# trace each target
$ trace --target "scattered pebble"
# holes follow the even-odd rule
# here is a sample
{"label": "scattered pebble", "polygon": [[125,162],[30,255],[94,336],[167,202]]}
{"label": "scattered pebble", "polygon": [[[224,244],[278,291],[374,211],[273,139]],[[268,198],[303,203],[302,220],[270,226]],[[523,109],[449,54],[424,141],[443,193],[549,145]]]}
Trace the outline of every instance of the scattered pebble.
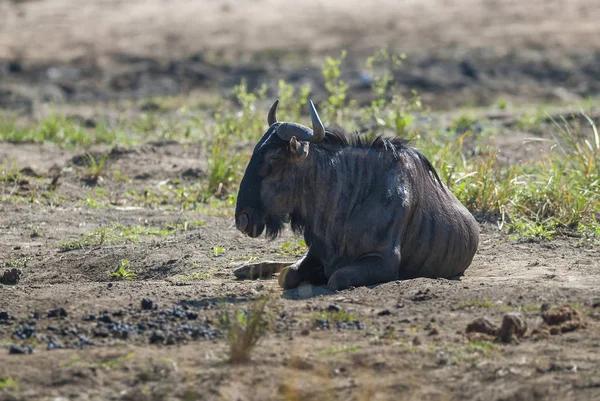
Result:
{"label": "scattered pebble", "polygon": [[151,310],[153,307],[153,302],[152,300],[147,298],[143,298],[141,302],[141,306],[142,310]]}
{"label": "scattered pebble", "polygon": [[153,332],[151,337],[150,338],[150,343],[153,344],[158,343],[162,343],[165,341],[165,337],[164,333],[160,330],[157,330]]}
{"label": "scattered pebble", "polygon": [[24,347],[20,347],[11,344],[9,348],[9,354],[18,355],[30,354],[33,353],[33,346],[30,346],[26,348]]}
{"label": "scattered pebble", "polygon": [[6,270],[2,273],[4,274],[0,275],[0,284],[9,285],[17,285],[20,280],[22,276],[22,271],[19,269],[14,268]]}
{"label": "scattered pebble", "polygon": [[496,335],[498,331],[498,327],[491,321],[486,317],[481,317],[468,324],[466,329],[466,333],[470,333],[474,332],[478,333],[482,333],[490,335]]}
{"label": "scattered pebble", "polygon": [[61,317],[67,317],[68,315],[67,311],[64,308],[60,307],[62,308],[55,309],[48,312],[47,315],[48,318]]}
{"label": "scattered pebble", "polygon": [[555,334],[568,332],[576,330],[580,328],[584,328],[585,326],[583,314],[579,310],[574,308],[569,305],[564,305],[554,309],[548,309],[542,313],[542,317],[545,323],[549,328],[550,334]]}
{"label": "scattered pebble", "polygon": [[10,312],[4,311],[0,311],[0,321],[5,321],[14,320],[14,318],[8,313]]}
{"label": "scattered pebble", "polygon": [[497,339],[502,342],[507,343],[515,342],[523,337],[527,330],[527,324],[525,318],[519,313],[513,312],[504,314],[502,325],[497,334]]}

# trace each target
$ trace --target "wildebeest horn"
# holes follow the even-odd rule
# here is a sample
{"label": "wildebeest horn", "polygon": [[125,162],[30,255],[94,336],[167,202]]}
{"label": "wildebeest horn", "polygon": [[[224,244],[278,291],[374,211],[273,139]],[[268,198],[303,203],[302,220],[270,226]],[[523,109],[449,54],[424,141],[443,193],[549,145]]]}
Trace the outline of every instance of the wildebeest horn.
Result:
{"label": "wildebeest horn", "polygon": [[269,126],[277,122],[276,113],[278,105],[278,98],[273,104],[270,109],[268,115],[268,122]]}
{"label": "wildebeest horn", "polygon": [[[298,140],[314,142],[318,142],[322,141],[325,135],[324,127],[312,101],[310,101],[310,110],[313,128],[313,129],[297,123],[287,122],[281,123],[277,129],[276,134],[283,140],[288,141],[295,136]],[[275,115],[278,102],[277,100],[270,109],[269,116],[269,123],[272,124],[277,121]]]}
{"label": "wildebeest horn", "polygon": [[279,125],[276,132],[279,137],[283,140],[288,141],[295,136],[298,140],[305,141],[312,141],[313,133],[311,129],[307,127],[297,123],[289,122],[284,122]]}
{"label": "wildebeest horn", "polygon": [[309,100],[310,106],[310,112],[312,121],[313,131],[313,135],[312,142],[319,142],[323,140],[325,136],[325,130],[322,122],[321,121],[316,109],[312,101],[313,100]]}

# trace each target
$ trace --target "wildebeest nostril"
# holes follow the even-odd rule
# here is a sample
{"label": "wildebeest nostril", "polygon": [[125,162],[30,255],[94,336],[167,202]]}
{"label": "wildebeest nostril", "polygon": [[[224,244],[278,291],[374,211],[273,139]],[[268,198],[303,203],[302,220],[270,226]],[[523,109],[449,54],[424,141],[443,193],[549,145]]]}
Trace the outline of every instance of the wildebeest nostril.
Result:
{"label": "wildebeest nostril", "polygon": [[249,221],[248,216],[246,213],[244,213],[240,216],[237,227],[239,231],[246,231]]}

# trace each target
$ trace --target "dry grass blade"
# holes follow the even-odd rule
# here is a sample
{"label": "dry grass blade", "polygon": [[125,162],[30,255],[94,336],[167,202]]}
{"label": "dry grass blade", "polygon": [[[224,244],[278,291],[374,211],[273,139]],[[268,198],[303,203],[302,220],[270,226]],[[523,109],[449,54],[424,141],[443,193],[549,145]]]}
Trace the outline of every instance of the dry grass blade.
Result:
{"label": "dry grass blade", "polygon": [[254,304],[247,312],[243,311],[236,311],[232,319],[228,313],[223,315],[222,320],[222,324],[227,336],[230,350],[229,361],[234,364],[247,362],[250,358],[250,353],[263,335],[268,330],[269,323],[266,317],[266,306],[268,299],[265,297]]}

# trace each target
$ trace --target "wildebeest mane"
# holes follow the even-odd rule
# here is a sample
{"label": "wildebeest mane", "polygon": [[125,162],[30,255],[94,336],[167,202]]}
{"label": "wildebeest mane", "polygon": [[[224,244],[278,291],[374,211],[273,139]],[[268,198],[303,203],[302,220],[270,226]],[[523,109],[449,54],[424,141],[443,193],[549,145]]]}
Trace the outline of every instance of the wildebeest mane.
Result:
{"label": "wildebeest mane", "polygon": [[419,151],[410,145],[410,140],[398,137],[388,138],[389,137],[362,134],[356,131],[352,133],[348,133],[338,126],[328,126],[325,131],[325,137],[321,143],[343,147],[381,149],[385,152],[390,154],[395,160],[399,160],[401,154],[405,154],[411,157],[421,164],[424,168],[439,185],[443,188],[442,182],[437,172],[429,160]]}

